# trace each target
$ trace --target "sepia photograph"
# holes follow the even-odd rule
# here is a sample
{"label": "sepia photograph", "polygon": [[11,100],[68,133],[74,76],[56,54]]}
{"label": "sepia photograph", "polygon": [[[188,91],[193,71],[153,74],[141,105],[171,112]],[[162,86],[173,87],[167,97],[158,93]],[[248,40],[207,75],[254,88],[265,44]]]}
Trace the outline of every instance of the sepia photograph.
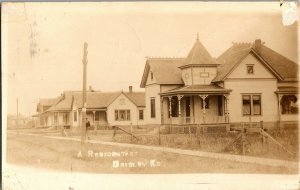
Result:
{"label": "sepia photograph", "polygon": [[275,1],[271,2],[170,2],[117,2],[6,2],[1,4],[2,134],[2,190],[59,189],[70,190],[93,189],[279,189],[299,189],[299,140],[298,15],[299,7],[298,2]]}

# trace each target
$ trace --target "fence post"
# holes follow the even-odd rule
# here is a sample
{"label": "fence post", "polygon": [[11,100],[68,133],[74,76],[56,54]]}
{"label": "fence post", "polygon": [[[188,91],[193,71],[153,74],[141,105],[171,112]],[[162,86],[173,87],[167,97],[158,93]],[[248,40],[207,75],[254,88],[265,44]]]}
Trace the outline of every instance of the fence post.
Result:
{"label": "fence post", "polygon": [[161,145],[160,132],[160,126],[159,124],[158,135],[159,145]]}
{"label": "fence post", "polygon": [[133,140],[133,135],[132,122],[130,125],[131,137],[131,143]]}
{"label": "fence post", "polygon": [[245,128],[243,125],[242,134],[242,152],[244,156],[245,154]]}
{"label": "fence post", "polygon": [[265,138],[263,132],[264,132],[264,128],[263,121],[260,121],[261,130],[262,132],[261,131],[262,139],[262,143],[264,146],[265,142]]}
{"label": "fence post", "polygon": [[189,124],[188,128],[189,132],[189,136],[191,139],[191,126]]}
{"label": "fence post", "polygon": [[199,146],[201,146],[201,140],[200,142],[201,133],[200,129],[201,131],[201,129],[198,125],[197,129],[198,133],[197,137]]}

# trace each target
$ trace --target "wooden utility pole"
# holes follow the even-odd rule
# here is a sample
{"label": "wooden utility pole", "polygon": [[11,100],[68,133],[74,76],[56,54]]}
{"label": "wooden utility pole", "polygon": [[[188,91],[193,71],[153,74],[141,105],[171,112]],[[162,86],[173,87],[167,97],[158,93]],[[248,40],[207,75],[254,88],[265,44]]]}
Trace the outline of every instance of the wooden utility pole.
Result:
{"label": "wooden utility pole", "polygon": [[87,68],[87,62],[88,64],[87,56],[88,52],[87,49],[88,45],[85,41],[84,45],[83,54],[83,61],[82,59],[83,65],[83,91],[82,108],[82,143],[85,143],[86,139],[86,105],[87,107],[86,100],[86,92]]}

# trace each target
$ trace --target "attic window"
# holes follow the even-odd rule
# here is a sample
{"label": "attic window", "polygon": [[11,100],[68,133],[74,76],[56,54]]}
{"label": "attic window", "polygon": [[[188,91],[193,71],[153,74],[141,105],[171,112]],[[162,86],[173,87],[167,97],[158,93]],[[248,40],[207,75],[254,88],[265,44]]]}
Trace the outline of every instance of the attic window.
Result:
{"label": "attic window", "polygon": [[151,82],[153,79],[153,72],[150,73],[151,77],[150,75],[151,78]]}
{"label": "attic window", "polygon": [[254,74],[254,65],[246,65],[247,70],[247,74]]}

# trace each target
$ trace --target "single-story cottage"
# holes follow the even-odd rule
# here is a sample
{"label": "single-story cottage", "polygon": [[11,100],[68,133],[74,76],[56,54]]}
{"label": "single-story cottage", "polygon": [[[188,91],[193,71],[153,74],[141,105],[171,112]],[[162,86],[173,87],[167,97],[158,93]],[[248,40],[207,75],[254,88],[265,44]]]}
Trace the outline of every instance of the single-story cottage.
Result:
{"label": "single-story cottage", "polygon": [[253,123],[263,121],[265,126],[277,126],[282,123],[298,121],[298,104],[299,100],[298,81],[298,64],[292,61],[268,47],[261,40],[257,40],[253,43],[235,43],[216,59],[212,57],[203,45],[197,39],[186,58],[147,58],[140,86],[141,88],[145,88],[146,104],[146,124],[182,125],[193,124],[203,124],[207,125],[216,124],[239,125],[242,123]]}
{"label": "single-story cottage", "polygon": [[[87,97],[86,116],[92,126],[99,127],[113,125],[143,125],[145,121],[144,113],[145,107],[145,92],[133,92],[131,85],[128,92],[119,91],[121,92],[100,92],[91,90],[87,92]],[[82,91],[65,91],[60,97],[53,99],[53,103],[50,107],[46,107],[48,109],[43,109],[45,101],[41,101],[38,106],[40,107],[39,118],[44,121],[40,123],[46,126],[53,126],[58,127],[62,126],[69,127],[80,127],[82,120]]]}

